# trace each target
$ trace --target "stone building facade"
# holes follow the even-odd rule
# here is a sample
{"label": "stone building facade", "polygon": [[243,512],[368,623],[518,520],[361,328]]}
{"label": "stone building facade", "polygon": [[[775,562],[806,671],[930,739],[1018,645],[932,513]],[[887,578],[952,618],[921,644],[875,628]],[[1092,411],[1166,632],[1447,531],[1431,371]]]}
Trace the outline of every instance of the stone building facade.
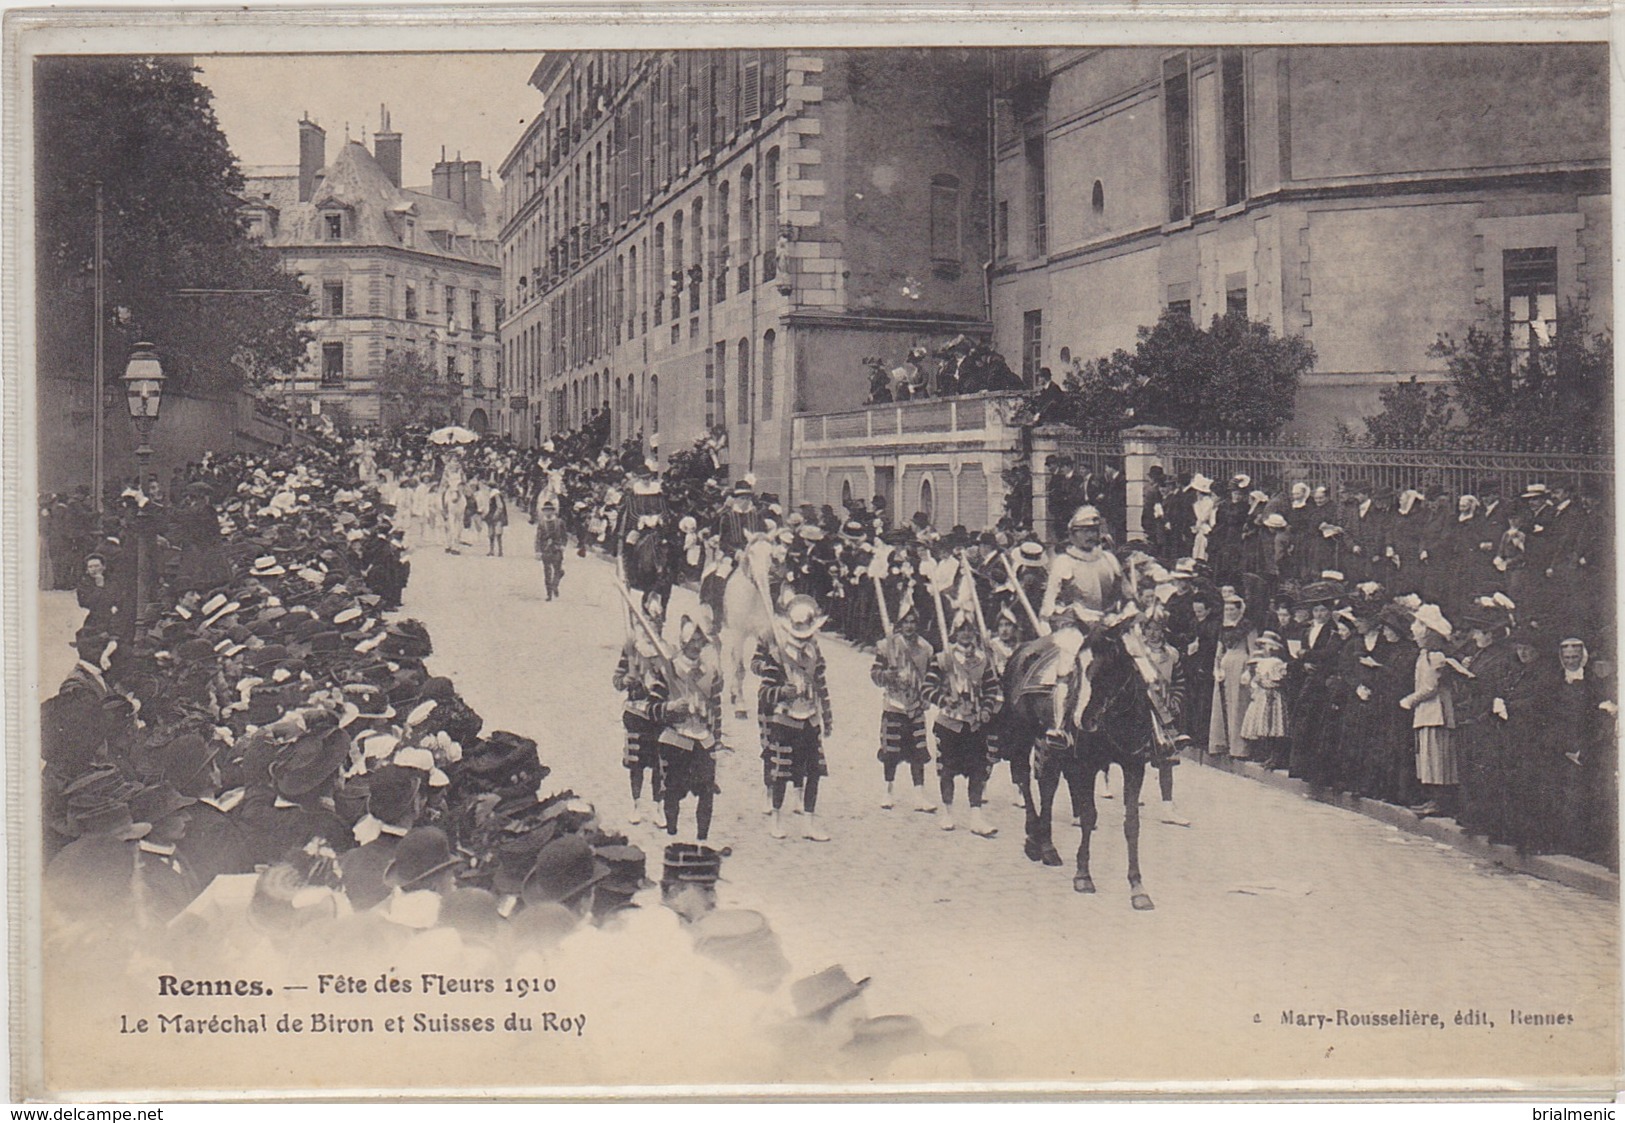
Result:
{"label": "stone building facade", "polygon": [[1380,387],[1414,375],[1423,381],[1442,377],[1441,363],[1426,353],[1442,332],[1460,337],[1474,321],[1502,319],[1515,334],[1547,332],[1570,300],[1586,305],[1597,329],[1612,321],[1608,50],[1602,43],[1044,50],[1005,55],[997,104],[994,315],[996,346],[1030,373],[1047,366],[1056,372],[1134,344],[1136,331],[1172,306],[1203,322],[1232,308],[1312,341],[1318,366],[1300,389],[1293,429],[1309,433],[1377,411]]}
{"label": "stone building facade", "polygon": [[914,346],[991,330],[985,272],[989,223],[987,53],[945,50],[550,52],[532,75],[543,106],[500,168],[503,185],[501,260],[507,315],[502,328],[510,403],[527,409],[529,422],[509,430],[532,441],[574,426],[595,409],[608,407],[617,439],[640,434],[668,454],[713,431],[726,435],[732,474],[754,473],[761,488],[800,501],[788,471],[794,414],[858,408],[867,396],[867,357],[895,364]]}
{"label": "stone building facade", "polygon": [[391,130],[386,112],[372,149],[348,139],[329,163],[324,129],[308,119],[299,122],[299,166],[246,170],[243,211],[253,233],[282,252],[287,266],[303,279],[315,304],[314,340],[306,365],[281,379],[272,393],[298,408],[339,412],[357,424],[379,422],[381,404],[377,381],[387,359],[396,352],[416,351],[445,384],[451,418],[479,431],[507,428],[498,328],[502,307],[496,236],[499,223],[494,189],[478,161],[440,159],[429,187],[402,187],[401,135]]}

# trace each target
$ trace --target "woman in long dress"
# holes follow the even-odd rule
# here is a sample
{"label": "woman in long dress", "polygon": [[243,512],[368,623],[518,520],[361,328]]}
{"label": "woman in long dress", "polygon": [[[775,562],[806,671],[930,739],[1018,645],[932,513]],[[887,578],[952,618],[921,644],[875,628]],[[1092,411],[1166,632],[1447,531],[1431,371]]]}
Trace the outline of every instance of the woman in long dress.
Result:
{"label": "woman in long dress", "polygon": [[1401,699],[1400,706],[1411,713],[1416,749],[1416,774],[1425,794],[1425,802],[1413,810],[1422,816],[1452,814],[1459,774],[1456,746],[1454,740],[1455,721],[1452,686],[1444,649],[1451,633],[1450,626],[1435,605],[1422,605],[1411,625],[1412,637],[1419,649],[1415,666],[1412,692]]}
{"label": "woman in long dress", "polygon": [[1233,592],[1225,594],[1222,604],[1221,628],[1213,672],[1213,697],[1208,736],[1208,752],[1245,760],[1249,751],[1240,731],[1250,695],[1244,679],[1248,657],[1257,636],[1245,621],[1246,602]]}

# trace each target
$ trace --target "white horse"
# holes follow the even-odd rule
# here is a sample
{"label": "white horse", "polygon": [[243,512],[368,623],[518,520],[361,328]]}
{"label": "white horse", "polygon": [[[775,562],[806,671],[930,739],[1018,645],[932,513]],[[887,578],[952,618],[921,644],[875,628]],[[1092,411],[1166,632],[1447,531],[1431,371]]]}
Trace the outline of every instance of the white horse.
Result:
{"label": "white horse", "polygon": [[738,717],[748,716],[744,687],[745,674],[758,643],[773,632],[773,611],[768,602],[771,579],[777,565],[782,562],[782,551],[765,538],[759,538],[745,547],[740,560],[726,580],[722,597],[723,615],[720,625],[724,670],[731,700]]}

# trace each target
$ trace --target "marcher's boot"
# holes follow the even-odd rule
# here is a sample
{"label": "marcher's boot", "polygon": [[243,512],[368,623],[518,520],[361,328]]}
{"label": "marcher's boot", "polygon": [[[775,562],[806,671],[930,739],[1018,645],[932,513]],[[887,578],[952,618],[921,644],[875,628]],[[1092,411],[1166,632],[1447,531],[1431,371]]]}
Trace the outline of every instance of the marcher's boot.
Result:
{"label": "marcher's boot", "polygon": [[931,802],[924,784],[914,785],[915,799],[914,811],[925,813],[933,813],[937,812],[937,806]]}
{"label": "marcher's boot", "polygon": [[982,806],[978,805],[972,807],[969,814],[969,827],[972,833],[984,837],[993,837],[997,832],[997,828],[987,820]]}
{"label": "marcher's boot", "polygon": [[782,810],[773,808],[770,813],[770,835],[776,839],[783,839],[788,836],[782,821]]}
{"label": "marcher's boot", "polygon": [[882,801],[880,805],[882,809],[891,810],[894,805],[894,781],[889,780],[885,782],[885,793]]}
{"label": "marcher's boot", "polygon": [[1190,819],[1181,814],[1175,801],[1170,800],[1162,804],[1161,822],[1165,824],[1188,827],[1192,825]]}
{"label": "marcher's boot", "polygon": [[764,803],[762,809],[763,814],[770,815],[774,813],[773,796],[773,792],[771,786],[764,788]]}
{"label": "marcher's boot", "polygon": [[953,831],[956,827],[953,805],[945,802],[942,806],[942,818],[939,824],[940,828],[944,831]]}
{"label": "marcher's boot", "polygon": [[804,837],[810,841],[825,842],[830,841],[830,836],[822,827],[819,818],[815,812],[805,812],[805,820]]}
{"label": "marcher's boot", "polygon": [[632,806],[632,810],[628,817],[628,822],[633,825],[641,824],[644,820],[642,801],[640,797],[634,797]]}

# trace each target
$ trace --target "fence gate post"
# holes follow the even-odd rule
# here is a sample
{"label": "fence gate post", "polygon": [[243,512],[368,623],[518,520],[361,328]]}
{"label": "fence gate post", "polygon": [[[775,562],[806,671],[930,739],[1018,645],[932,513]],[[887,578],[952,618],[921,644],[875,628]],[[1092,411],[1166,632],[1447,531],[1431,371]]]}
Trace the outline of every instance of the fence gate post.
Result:
{"label": "fence gate post", "polygon": [[1032,528],[1041,541],[1047,541],[1049,520],[1048,483],[1049,470],[1047,463],[1049,458],[1060,453],[1061,443],[1057,436],[1066,430],[1045,427],[1033,430],[1029,463],[1032,483]]}
{"label": "fence gate post", "polygon": [[1178,431],[1168,427],[1152,425],[1140,425],[1121,431],[1127,503],[1125,536],[1129,541],[1144,540],[1146,536],[1142,522],[1142,516],[1149,470],[1154,465],[1164,465],[1161,445],[1179,436]]}

